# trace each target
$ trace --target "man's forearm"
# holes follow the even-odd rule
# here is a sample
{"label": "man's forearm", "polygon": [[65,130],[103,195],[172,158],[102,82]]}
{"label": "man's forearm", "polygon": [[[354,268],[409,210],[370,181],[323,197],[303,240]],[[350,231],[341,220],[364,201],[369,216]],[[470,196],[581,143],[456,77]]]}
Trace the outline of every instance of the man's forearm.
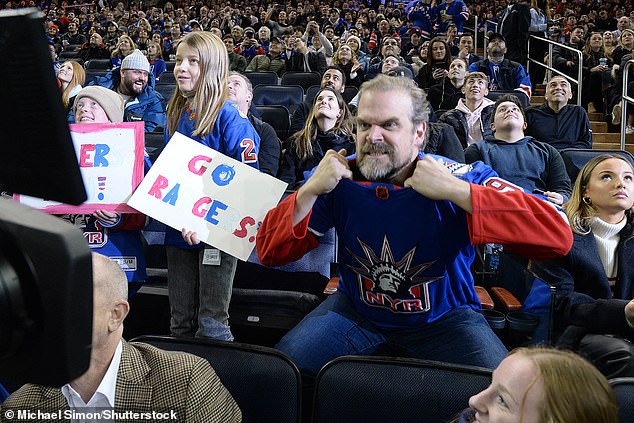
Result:
{"label": "man's forearm", "polygon": [[295,205],[293,213],[293,226],[295,226],[306,218],[310,212],[318,197],[318,196],[310,192],[309,188],[306,183],[299,190],[296,196]]}
{"label": "man's forearm", "polygon": [[473,210],[472,207],[471,184],[465,181],[461,180],[457,180],[456,188],[450,192],[447,199],[458,206],[464,210],[468,213],[472,213]]}

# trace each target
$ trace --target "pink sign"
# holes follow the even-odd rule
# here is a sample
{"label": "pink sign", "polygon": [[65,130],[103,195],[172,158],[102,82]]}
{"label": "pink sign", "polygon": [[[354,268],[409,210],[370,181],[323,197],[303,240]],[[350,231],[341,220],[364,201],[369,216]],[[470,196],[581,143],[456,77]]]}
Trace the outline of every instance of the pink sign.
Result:
{"label": "pink sign", "polygon": [[77,206],[20,195],[14,195],[15,200],[50,214],[89,214],[97,210],[103,210],[121,213],[140,213],[126,203],[143,178],[144,172],[144,122],[127,122],[115,124],[73,124],[69,125],[85,188],[88,195],[87,201],[81,205]]}

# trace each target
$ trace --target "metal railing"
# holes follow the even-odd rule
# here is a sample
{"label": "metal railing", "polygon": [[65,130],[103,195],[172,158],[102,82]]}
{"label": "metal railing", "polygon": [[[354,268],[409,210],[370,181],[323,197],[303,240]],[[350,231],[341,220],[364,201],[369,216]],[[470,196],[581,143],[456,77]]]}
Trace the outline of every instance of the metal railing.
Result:
{"label": "metal railing", "polygon": [[[474,53],[477,53],[477,49],[479,48],[480,35],[479,28],[479,19],[477,15],[474,15],[474,24],[473,28],[465,25],[463,29],[473,33],[474,43]],[[483,34],[483,58],[487,58],[487,42],[488,38],[486,28],[487,28],[486,24],[493,24],[497,31],[498,22],[487,20],[486,19]]]}
{"label": "metal railing", "polygon": [[[547,80],[550,80],[553,72],[562,77],[577,85],[577,104],[581,106],[582,90],[583,53],[579,50],[569,46],[551,40],[546,38],[539,37],[534,35],[530,35],[528,43],[528,56],[527,73],[530,73],[530,64],[532,63],[546,68],[548,73]],[[575,52],[579,58],[578,65],[577,80],[554,68],[552,64],[553,63],[552,56],[553,46],[557,46]],[[534,40],[538,40],[548,44],[548,66],[543,61],[543,56],[540,61],[530,57],[530,43]]]}
{"label": "metal railing", "polygon": [[495,21],[490,20],[486,20],[485,23],[484,29],[483,46],[483,50],[484,54],[483,57],[485,60],[488,56],[487,52],[488,50],[488,38],[489,40],[488,34],[487,36],[488,30],[487,29],[489,24],[492,24],[494,28],[494,32],[497,32],[498,30],[499,23]]}
{"label": "metal railing", "polygon": [[[528,42],[528,60],[526,72],[530,74],[530,67],[531,63],[547,68],[548,76],[547,80],[551,79],[552,71],[573,83],[577,85],[577,104],[581,106],[582,86],[583,58],[582,51],[566,45],[551,40],[546,38],[538,37],[530,34]],[[577,80],[556,69],[552,65],[552,54],[553,46],[558,46],[576,53],[579,59],[578,65]],[[539,40],[548,44],[548,66],[544,63],[542,58],[533,59],[530,55],[530,44],[532,40]],[[488,56],[488,39],[487,30],[488,25],[493,25],[497,32],[499,23],[491,20],[485,20],[483,40],[483,57],[485,60]],[[473,31],[475,35],[474,40],[475,50],[478,46],[478,17],[474,15],[474,26]],[[470,30],[472,28],[464,28]]]}
{"label": "metal railing", "polygon": [[621,107],[621,121],[620,146],[621,150],[625,150],[626,138],[627,115],[628,103],[634,104],[634,98],[627,95],[628,82],[629,78],[629,71],[634,64],[634,59],[630,59],[624,66],[623,71],[623,82],[622,86]]}

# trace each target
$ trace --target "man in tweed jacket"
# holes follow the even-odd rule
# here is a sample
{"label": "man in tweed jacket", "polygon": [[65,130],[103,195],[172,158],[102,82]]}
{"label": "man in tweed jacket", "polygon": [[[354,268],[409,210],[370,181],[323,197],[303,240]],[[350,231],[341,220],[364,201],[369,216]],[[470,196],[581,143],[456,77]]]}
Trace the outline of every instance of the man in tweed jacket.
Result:
{"label": "man in tweed jacket", "polygon": [[[172,413],[172,421],[193,422],[241,422],[241,413],[237,405],[206,360],[186,353],[164,351],[143,343],[128,343],[122,339],[123,322],[129,310],[127,299],[127,280],[119,266],[104,256],[93,253],[94,305],[93,330],[93,346],[89,369],[81,376],[61,388],[27,384],[14,393],[4,402],[0,414],[2,421],[26,421],[18,419],[18,410],[28,410],[52,413],[57,412],[60,417],[55,421],[68,421],[71,407],[77,412],[113,409],[118,413],[116,421],[135,420],[129,412],[153,413]],[[42,419],[36,417],[25,420],[37,421]],[[83,406],[99,408],[82,410]]]}

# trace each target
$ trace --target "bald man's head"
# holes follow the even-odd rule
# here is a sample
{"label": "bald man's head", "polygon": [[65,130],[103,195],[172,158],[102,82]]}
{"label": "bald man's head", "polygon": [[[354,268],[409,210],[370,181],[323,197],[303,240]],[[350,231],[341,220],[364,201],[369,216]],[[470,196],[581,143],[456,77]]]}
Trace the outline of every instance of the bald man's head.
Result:
{"label": "bald man's head", "polygon": [[105,256],[97,253],[92,253],[93,267],[93,286],[95,298],[99,298],[104,304],[110,304],[119,300],[127,300],[128,294],[128,282],[125,274],[119,265]]}

